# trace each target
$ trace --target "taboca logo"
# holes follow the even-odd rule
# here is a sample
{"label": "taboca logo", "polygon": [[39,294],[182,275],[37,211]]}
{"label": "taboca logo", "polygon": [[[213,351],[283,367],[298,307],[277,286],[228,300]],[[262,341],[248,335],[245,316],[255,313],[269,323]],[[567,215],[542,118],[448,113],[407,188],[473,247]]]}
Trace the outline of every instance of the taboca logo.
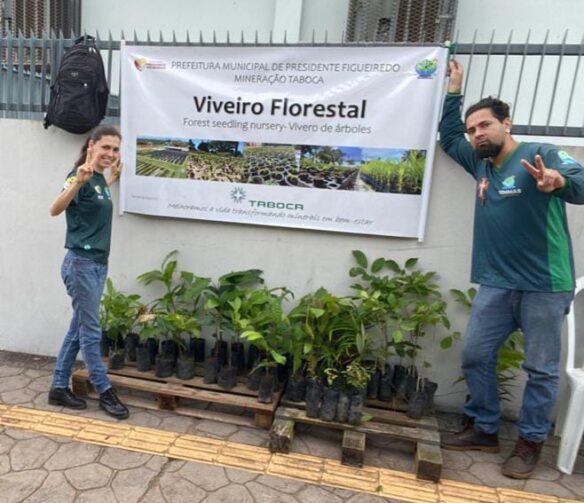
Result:
{"label": "taboca logo", "polygon": [[143,57],[134,58],[134,65],[137,70],[142,72],[146,69],[153,70],[162,70],[166,69],[166,63],[161,61],[149,60]]}
{"label": "taboca logo", "polygon": [[425,59],[417,63],[415,67],[415,71],[420,79],[428,79],[433,78],[437,70],[438,66],[438,62],[435,58],[433,59]]}

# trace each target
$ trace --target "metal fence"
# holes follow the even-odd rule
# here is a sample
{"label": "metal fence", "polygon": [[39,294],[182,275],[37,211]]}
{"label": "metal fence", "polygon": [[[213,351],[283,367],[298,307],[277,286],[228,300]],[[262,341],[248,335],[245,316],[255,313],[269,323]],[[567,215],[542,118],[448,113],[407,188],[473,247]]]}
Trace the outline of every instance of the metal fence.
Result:
{"label": "metal fence", "polygon": [[[582,61],[584,50],[584,38],[577,44],[529,43],[529,38],[523,43],[512,42],[512,33],[507,43],[462,43],[454,45],[455,56],[466,65],[465,99],[467,104],[487,95],[499,96],[513,106],[514,134],[549,136],[584,137],[584,65]],[[48,104],[51,80],[66,48],[72,46],[73,38],[53,37],[47,38],[17,37],[9,36],[0,39],[0,117],[41,119]],[[103,57],[111,94],[107,115],[114,121],[119,117],[119,57],[120,41],[109,38],[100,40],[98,35],[97,45]],[[228,38],[226,43],[204,42],[201,35],[193,42],[188,34],[184,42],[177,42],[176,37],[169,41],[154,40],[148,35],[146,40],[132,39],[131,44],[162,46],[209,46],[218,45],[281,46],[286,44],[266,43],[239,41],[235,43]],[[300,45],[328,46],[340,44],[316,43],[312,41]],[[341,45],[364,45],[347,42]],[[396,44],[375,44],[391,47]]]}
{"label": "metal fence", "polygon": [[32,35],[39,37],[51,30],[58,32],[63,32],[66,37],[71,36],[72,32],[79,32],[81,17],[81,0],[0,0],[0,37],[8,33],[21,33],[27,36]]}

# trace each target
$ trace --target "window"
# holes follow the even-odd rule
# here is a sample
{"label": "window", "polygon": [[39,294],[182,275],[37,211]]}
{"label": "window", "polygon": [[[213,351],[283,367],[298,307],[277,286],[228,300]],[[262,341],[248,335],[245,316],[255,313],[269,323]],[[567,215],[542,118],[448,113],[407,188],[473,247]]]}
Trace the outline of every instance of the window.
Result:
{"label": "window", "polygon": [[80,0],[0,0],[0,35],[5,36],[9,31],[16,35],[21,33],[26,37],[32,36],[40,38],[51,30],[58,34],[62,32],[65,37],[70,37],[72,33],[79,33],[80,27]]}
{"label": "window", "polygon": [[346,41],[353,42],[380,42],[441,43],[451,38],[457,4],[457,0],[350,0],[347,20]]}

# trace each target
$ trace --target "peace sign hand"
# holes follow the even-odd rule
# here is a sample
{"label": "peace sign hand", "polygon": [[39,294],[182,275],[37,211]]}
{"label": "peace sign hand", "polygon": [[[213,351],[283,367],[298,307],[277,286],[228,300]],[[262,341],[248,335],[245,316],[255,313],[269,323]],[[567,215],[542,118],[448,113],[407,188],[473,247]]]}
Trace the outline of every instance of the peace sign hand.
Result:
{"label": "peace sign hand", "polygon": [[521,161],[522,166],[530,173],[537,182],[537,186],[538,190],[548,193],[561,188],[565,187],[565,178],[556,170],[546,168],[540,155],[535,155],[535,166],[528,162],[527,160],[523,159]]}
{"label": "peace sign hand", "polygon": [[95,154],[92,147],[88,147],[86,155],[85,163],[78,167],[76,175],[76,180],[78,184],[83,184],[87,182],[92,176],[94,170],[93,165],[95,158]]}

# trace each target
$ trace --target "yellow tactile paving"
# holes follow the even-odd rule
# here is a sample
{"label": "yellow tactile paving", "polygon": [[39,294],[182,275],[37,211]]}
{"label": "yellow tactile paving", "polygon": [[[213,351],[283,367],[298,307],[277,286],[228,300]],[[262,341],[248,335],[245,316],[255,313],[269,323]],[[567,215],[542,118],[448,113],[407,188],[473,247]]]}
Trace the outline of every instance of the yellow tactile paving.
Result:
{"label": "yellow tactile paving", "polygon": [[15,406],[0,405],[0,425],[110,447],[114,447],[177,459],[195,461],[221,466],[228,466],[318,484],[373,494],[411,503],[578,503],[572,500],[500,488],[492,488],[460,482],[444,480],[438,483],[429,482],[416,479],[415,475],[388,469],[371,467],[357,468],[345,466],[336,461],[303,454],[272,454],[267,449],[238,443],[135,426]]}

